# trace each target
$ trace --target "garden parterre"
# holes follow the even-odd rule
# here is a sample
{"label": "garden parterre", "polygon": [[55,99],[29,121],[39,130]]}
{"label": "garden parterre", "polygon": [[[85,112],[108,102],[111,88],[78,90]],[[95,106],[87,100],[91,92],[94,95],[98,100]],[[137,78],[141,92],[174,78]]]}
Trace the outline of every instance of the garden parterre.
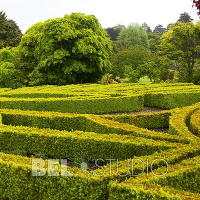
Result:
{"label": "garden parterre", "polygon": [[[55,87],[57,86],[48,86],[1,91],[0,106],[1,121],[0,130],[0,145],[1,149],[0,158],[0,198],[17,199],[39,199],[43,200],[50,199],[54,200],[59,199],[95,199],[100,200],[131,199],[200,199],[200,158],[200,140],[198,136],[200,99],[200,87],[189,84],[154,84],[150,85],[134,84],[116,84],[111,85],[78,85]],[[127,114],[130,112],[142,110],[145,105],[172,109],[160,112],[137,114]],[[64,163],[58,164],[56,160],[49,161],[49,159],[65,159],[73,161],[73,167]],[[169,128],[168,133],[158,132],[151,129]],[[108,114],[116,112],[126,112],[122,115]],[[42,165],[38,166],[32,165],[35,160]],[[82,164],[86,164],[88,169],[83,169]],[[39,171],[38,177],[32,174]],[[110,115],[98,115],[103,113]],[[88,166],[92,163],[92,168]]]}

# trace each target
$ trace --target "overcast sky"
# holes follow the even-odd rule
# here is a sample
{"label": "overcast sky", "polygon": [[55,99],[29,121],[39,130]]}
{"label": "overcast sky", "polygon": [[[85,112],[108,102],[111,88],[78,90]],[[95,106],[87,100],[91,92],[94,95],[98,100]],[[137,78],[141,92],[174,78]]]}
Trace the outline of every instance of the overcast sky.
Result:
{"label": "overcast sky", "polygon": [[8,18],[15,20],[24,33],[31,25],[37,22],[45,20],[50,18],[61,17],[65,15],[74,12],[79,12],[87,14],[93,14],[97,17],[104,28],[110,27],[118,24],[122,24],[127,25],[130,23],[134,23],[136,22],[141,24],[144,22],[148,23],[153,29],[157,24],[162,24],[167,27],[167,24],[175,22],[179,17],[180,13],[187,12],[190,14],[195,21],[199,20],[196,9],[192,7],[192,0],[69,0],[4,0],[0,0],[0,10],[6,12]]}

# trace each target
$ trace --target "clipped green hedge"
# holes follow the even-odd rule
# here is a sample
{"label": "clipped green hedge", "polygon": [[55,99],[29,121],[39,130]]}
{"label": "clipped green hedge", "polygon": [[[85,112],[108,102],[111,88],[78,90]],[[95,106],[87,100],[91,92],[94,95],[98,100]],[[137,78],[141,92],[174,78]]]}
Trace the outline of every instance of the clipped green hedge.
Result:
{"label": "clipped green hedge", "polygon": [[193,133],[199,136],[200,136],[200,110],[199,110],[195,112],[194,111],[194,115],[193,113],[190,119],[190,128]]}
{"label": "clipped green hedge", "polygon": [[[87,198],[88,199],[92,198],[97,199],[107,199],[109,195],[110,199],[115,193],[109,191],[108,193],[108,188],[113,189],[113,187],[109,186],[109,180],[123,179],[124,177],[120,177],[120,174],[127,174],[128,170],[132,170],[131,168],[127,168],[128,161],[121,161],[117,164],[112,164],[112,174],[110,174],[110,166],[106,166],[102,169],[99,169],[92,172],[90,177],[85,171],[78,169],[74,168],[70,168],[70,172],[76,175],[75,178],[69,177],[69,185],[62,185],[62,187],[66,187],[64,191],[67,193],[61,191],[57,194],[60,199],[79,199],[79,197],[83,199]],[[44,197],[44,200],[52,198],[52,194],[54,194],[54,189],[52,192],[52,188],[56,186],[52,182],[55,182],[55,184],[58,184],[58,188],[60,188],[60,183],[63,183],[63,181],[56,183],[56,178],[51,182],[51,177],[47,177],[48,181],[43,183],[42,180],[46,180],[45,178],[41,177],[39,184],[33,184],[33,187],[32,186],[31,175],[27,173],[27,179],[22,178],[22,180],[25,180],[26,184],[21,187],[17,184],[15,184],[12,180],[17,180],[19,178],[18,173],[12,174],[12,166],[8,167],[10,162],[12,161],[18,164],[20,164],[20,168],[25,165],[30,164],[30,158],[18,156],[9,155],[0,153],[0,164],[3,159],[6,163],[6,173],[0,173],[0,179],[7,180],[12,179],[10,183],[9,185],[2,184],[3,187],[0,187],[0,191],[4,191],[4,197],[10,197],[10,200],[19,199],[18,195],[23,193],[22,188],[29,191],[29,185],[32,189],[39,185],[39,188],[42,188],[48,185],[49,189],[47,194],[44,194],[44,190],[40,191],[41,197]],[[149,162],[149,166],[153,160],[158,158],[165,159],[171,165],[180,161],[184,159],[189,156],[196,155],[197,153],[197,149],[189,149],[182,147],[179,144],[180,149],[172,149],[165,151],[159,153],[157,152],[149,156],[139,157],[135,157],[135,159],[142,159],[145,163],[148,158]],[[120,192],[119,187],[120,185],[117,183],[118,188],[113,190],[120,193],[116,195],[116,198],[125,195],[125,191],[128,196],[128,192],[123,188],[124,192]],[[137,165],[134,164],[134,172],[141,172],[141,162]],[[79,176],[84,177],[85,173],[88,178],[86,185],[84,179],[77,183],[76,178],[80,180]],[[83,185],[83,188],[85,187],[86,197],[81,196],[82,194],[82,189],[76,190],[78,186],[78,188],[82,188],[82,187],[79,183]],[[26,199],[32,198],[32,191],[31,191]],[[163,162],[157,162],[157,167],[162,166]],[[71,190],[76,191],[72,198]],[[59,177],[59,181],[60,180],[66,177]],[[0,172],[2,172],[3,168],[0,168]],[[193,198],[193,200],[197,200],[199,198]],[[54,196],[54,199],[56,200],[57,196]],[[192,198],[194,195],[189,194]],[[141,193],[141,197],[145,196]],[[99,175],[94,177],[94,174]],[[94,183],[93,178],[95,178],[95,182]],[[89,196],[87,192],[91,193]],[[163,187],[159,189],[163,190]],[[119,199],[125,199],[124,197]],[[12,176],[7,176],[11,174]],[[0,181],[1,186],[2,181]],[[20,198],[23,196],[21,194]],[[38,191],[38,188],[35,189]],[[101,183],[100,180],[101,177]],[[130,187],[133,188],[133,186]]]}
{"label": "clipped green hedge", "polygon": [[100,114],[105,113],[128,112],[138,111],[142,110],[144,106],[153,106],[163,108],[171,108],[187,106],[200,101],[200,87],[190,84],[178,83],[180,84],[168,84],[165,83],[161,84],[153,84],[149,85],[137,84],[119,84],[103,85],[93,84],[61,86],[44,86],[28,88],[28,87],[11,90],[0,93],[0,108],[6,108],[28,110],[52,111],[59,112],[82,113],[87,113]]}
{"label": "clipped green hedge", "polygon": [[[0,108],[20,109],[22,110],[0,110],[2,121],[4,125],[0,125],[0,145],[1,151],[17,154],[46,158],[68,158],[77,163],[91,161],[95,159],[118,159],[119,162],[114,161],[111,166],[107,165],[93,171],[86,171],[73,167],[68,169],[75,174],[69,177],[51,177],[47,176],[39,177],[31,177],[31,158],[0,153],[0,198],[9,198],[9,200],[61,199],[80,200],[89,199],[100,200],[137,199],[196,200],[200,200],[199,189],[199,167],[198,163],[199,157],[185,161],[184,160],[200,155],[199,140],[191,131],[193,117],[199,108],[199,104],[184,108],[149,114],[110,116],[106,115],[98,116],[89,113],[101,114],[106,113],[142,111],[144,105],[165,108],[170,108],[186,106],[200,101],[200,87],[189,84],[163,84],[151,85],[133,84],[90,85],[54,86],[47,86],[0,91]],[[149,170],[152,161],[159,158],[164,159],[169,163],[171,170],[165,177],[153,177]],[[133,158],[142,160],[149,172],[148,177],[141,170],[141,162],[129,168]],[[154,165],[155,172],[159,173],[165,166],[161,159]],[[170,134],[151,131],[146,129],[166,128],[170,126]],[[134,172],[140,176],[132,178]],[[56,111],[57,113],[40,111]],[[94,176],[94,174],[102,175],[102,177]],[[189,181],[192,176],[191,186]]]}
{"label": "clipped green hedge", "polygon": [[[174,165],[167,168],[165,167],[160,168],[148,174],[144,173],[140,176],[134,177],[136,178],[131,178],[120,183],[116,181],[110,183],[109,200],[113,200],[118,198],[121,199],[133,200],[134,199],[152,199],[152,200],[156,199],[158,200],[163,199],[170,200],[174,199],[181,200],[190,200],[188,199],[198,200],[200,197],[199,190],[200,192],[200,186],[199,182],[200,178],[200,165],[199,161],[200,157],[198,156],[191,159],[185,160],[179,164]],[[166,174],[161,176],[156,176],[160,174]]]}
{"label": "clipped green hedge", "polygon": [[169,133],[177,135],[184,137],[189,140],[193,142],[195,144],[200,142],[199,138],[195,137],[193,133],[190,130],[190,118],[193,113],[200,108],[200,103],[198,103],[191,106],[186,107],[178,109],[177,109],[173,112],[171,118],[170,116],[169,125]]}
{"label": "clipped green hedge", "polygon": [[[144,199],[144,197],[148,197],[147,199],[151,199],[149,194],[146,196],[147,190],[151,188],[153,190],[159,190],[152,187],[152,184],[141,191],[139,185],[130,186],[130,190],[122,185],[116,182],[110,186],[109,180],[115,180],[121,178],[118,174],[127,174],[127,161],[121,161],[119,164],[119,169],[116,169],[116,164],[112,164],[112,172],[115,174],[110,174],[110,166],[90,172],[81,170],[74,167],[72,168],[68,167],[67,170],[74,175],[71,177],[49,177],[45,176],[41,177],[31,177],[31,158],[0,153],[0,172],[6,172],[4,173],[0,173],[0,192],[2,198],[6,197],[12,200],[21,200],[24,195],[27,200],[31,200],[35,198],[40,199],[77,199],[93,199],[97,200],[106,199],[117,199],[125,199],[130,196],[130,192],[136,189],[137,199]],[[149,158],[149,165],[156,158],[164,158],[165,155],[170,165],[175,161],[177,162],[178,157],[182,158],[186,156],[182,150],[172,149],[160,153],[156,153],[150,156],[140,157],[138,158],[144,161]],[[134,165],[135,171],[141,171],[141,163],[138,165]],[[160,186],[160,191],[157,194],[159,200],[162,195],[163,187]],[[194,194],[189,194],[193,200],[197,200]],[[152,199],[156,198],[154,194]],[[132,199],[133,198],[127,198],[127,200]],[[95,173],[99,176],[94,176]],[[7,185],[3,182],[6,181]],[[126,184],[124,185],[128,186],[130,185]],[[185,153],[189,154],[186,152],[185,148]]]}
{"label": "clipped green hedge", "polygon": [[79,84],[75,85],[57,86],[49,85],[33,87],[25,87],[11,90],[6,88],[1,90],[0,96],[9,97],[27,98],[58,97],[74,96],[78,97],[91,96],[107,96],[107,97],[115,95],[124,95],[128,93],[148,93],[162,91],[173,91],[194,90],[198,91],[200,88],[199,86],[194,85],[190,83],[167,83],[151,84],[145,85],[147,84],[129,83],[122,83],[120,84],[111,84],[107,85],[93,84]]}
{"label": "clipped green hedge", "polygon": [[[172,166],[168,173],[164,176],[157,178],[159,177],[155,177],[150,181],[153,183],[159,184],[163,186],[167,186],[171,188],[173,188],[180,191],[184,191],[188,192],[195,193],[199,194],[200,188],[200,166],[199,159],[200,161],[200,156],[199,156],[185,160],[179,164]],[[154,173],[158,173],[157,171],[161,171],[163,169],[159,169]]]}
{"label": "clipped green hedge", "polygon": [[[186,191],[199,194],[200,188],[200,171],[199,160],[195,162],[194,162],[192,166],[192,169],[185,170],[183,173],[181,169],[180,169],[176,171],[176,175],[171,176],[169,175],[164,178],[159,180],[158,183],[164,186],[166,185],[172,188],[174,188],[181,191]],[[199,157],[198,159],[200,159]]]}
{"label": "clipped green hedge", "polygon": [[171,188],[158,185],[145,183],[146,184],[139,184],[135,183],[134,185],[129,185],[125,183],[119,183],[115,182],[109,185],[109,196],[108,200],[116,200],[120,199],[133,200],[137,199],[138,200],[147,200],[145,199],[152,200],[198,200],[200,199],[200,195],[188,192],[183,191],[179,191]]}
{"label": "clipped green hedge", "polygon": [[177,91],[173,93],[168,92],[164,93],[160,92],[156,93],[145,94],[145,106],[156,107],[170,109],[174,108],[187,106],[191,105],[200,101],[200,92],[198,91],[193,91],[195,92],[190,91],[186,92],[179,92]]}
{"label": "clipped green hedge", "polygon": [[115,159],[124,160],[136,156],[149,155],[157,151],[167,150],[167,149],[176,147],[176,144],[170,143],[166,141],[158,141],[130,136],[124,136],[112,134],[112,136],[109,134],[100,134],[83,132],[77,131],[73,132],[61,131],[46,129],[41,129],[25,127],[19,127],[0,125],[0,133],[2,141],[1,145],[1,149],[5,151],[11,152],[15,152],[25,154],[33,154],[39,156],[43,156],[53,158],[67,158],[72,160],[76,162],[87,161],[92,161],[98,159]]}
{"label": "clipped green hedge", "polygon": [[[32,159],[28,158],[0,153],[0,198],[5,198],[11,200],[20,200],[24,199],[29,200],[64,200],[68,199],[91,200],[98,200],[107,199],[108,194],[106,182],[104,182],[98,177],[91,176],[88,172],[78,169],[69,167],[68,166],[66,170],[73,176],[48,176],[48,172],[45,176],[32,176]],[[45,173],[49,168],[44,168]]]}
{"label": "clipped green hedge", "polygon": [[89,113],[96,114],[109,113],[120,112],[124,112],[139,111],[143,109],[144,105],[144,100],[142,95],[134,95],[136,96],[118,97],[95,98],[85,98],[81,99],[75,98],[40,98],[36,99],[34,98],[25,99],[15,98],[0,98],[0,108],[17,109],[26,110],[49,111],[68,113],[86,113],[91,114]]}
{"label": "clipped green hedge", "polygon": [[109,127],[109,125],[101,124],[100,120],[102,119],[97,116],[92,115],[76,114],[70,114],[51,112],[28,111],[17,110],[9,109],[0,109],[1,119],[2,117],[2,123],[6,125],[19,126],[26,126],[40,128],[48,128],[52,129],[61,130],[73,131],[78,130],[86,132],[91,132],[111,134],[111,133],[120,134],[131,134],[131,131],[125,130],[116,127]]}
{"label": "clipped green hedge", "polygon": [[[155,152],[154,154],[145,156],[135,157],[134,156],[135,161],[133,162],[133,160],[131,159],[121,161],[117,163],[113,163],[111,167],[110,166],[104,166],[103,169],[103,174],[101,169],[95,170],[97,174],[102,174],[106,177],[113,177],[121,182],[125,180],[130,177],[133,177],[134,174],[141,176],[142,171],[143,167],[141,161],[144,163],[145,167],[146,170],[148,166],[148,170],[150,173],[151,169],[151,165],[156,159],[156,161],[153,166],[153,169],[157,169],[163,166],[166,166],[166,164],[167,163],[163,162],[163,159],[168,163],[170,167],[185,160],[186,159],[200,155],[200,152],[199,145],[183,145],[177,144],[177,148],[175,149],[170,149],[165,151],[159,152]],[[130,167],[132,163],[132,161],[133,163],[133,167]],[[112,167],[112,172],[109,171]],[[136,162],[138,158],[139,162]],[[126,175],[124,176],[119,176],[121,175]]]}
{"label": "clipped green hedge", "polygon": [[[121,183],[122,184],[118,184],[117,182],[113,182],[115,183],[110,184],[109,191],[109,196],[108,200],[117,200],[121,199],[132,200],[138,199],[136,200],[147,200],[145,199],[152,200],[184,200],[172,194],[164,192],[163,189],[164,188],[156,188],[151,185],[147,187],[137,184],[129,186],[129,185]],[[195,199],[195,198],[192,200],[198,200],[197,198]]]}
{"label": "clipped green hedge", "polygon": [[140,114],[134,115],[122,115],[114,116],[116,115],[111,116],[107,116],[107,118],[112,120],[117,121],[121,123],[127,123],[133,125],[135,125],[139,127],[149,129],[164,128],[168,128],[169,126],[169,118],[171,114],[172,111],[170,110],[171,111],[166,111],[151,113]]}
{"label": "clipped green hedge", "polygon": [[[188,143],[188,141],[183,138],[179,137],[148,130],[147,129],[143,129],[134,125],[126,124],[111,120],[109,118],[116,120],[118,117],[111,116],[113,117],[92,115],[76,114],[71,114],[48,112],[28,111],[14,110],[4,109],[0,109],[0,113],[2,117],[2,123],[6,125],[19,126],[26,126],[40,128],[48,128],[52,129],[61,130],[73,131],[78,130],[86,132],[92,132],[104,134],[115,134],[135,136],[147,138],[151,139],[182,143]],[[168,112],[164,113],[158,113],[153,117],[151,121],[152,125],[154,124],[153,122],[160,118],[162,120],[158,120],[157,126],[166,126],[169,113]],[[145,115],[138,115],[138,118],[144,118],[143,125],[148,120],[148,116],[152,116],[149,114]],[[120,118],[124,119],[123,114]]]}
{"label": "clipped green hedge", "polygon": [[1,93],[7,92],[13,90],[10,88],[0,88],[0,95],[1,97]]}

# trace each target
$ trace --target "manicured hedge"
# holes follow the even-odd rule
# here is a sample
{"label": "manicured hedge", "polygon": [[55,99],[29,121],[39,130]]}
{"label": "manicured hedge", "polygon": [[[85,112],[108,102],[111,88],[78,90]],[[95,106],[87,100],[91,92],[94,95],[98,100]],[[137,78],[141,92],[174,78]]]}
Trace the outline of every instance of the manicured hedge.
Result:
{"label": "manicured hedge", "polygon": [[195,114],[192,114],[190,121],[190,127],[193,133],[199,136],[200,136],[200,110],[197,111],[193,113]]}
{"label": "manicured hedge", "polygon": [[1,97],[1,93],[7,92],[13,90],[10,88],[0,88],[0,95]]}
{"label": "manicured hedge", "polygon": [[[135,175],[139,175],[142,173],[143,169],[143,163],[145,167],[145,172],[148,168],[150,172],[150,170],[152,162],[156,161],[153,166],[154,169],[156,169],[166,165],[166,163],[162,161],[164,160],[170,165],[168,166],[173,166],[173,165],[181,162],[186,159],[200,155],[200,152],[199,145],[181,145],[177,144],[177,149],[172,149],[161,152],[155,152],[155,153],[151,155],[138,157],[134,157],[134,159],[132,159],[121,161],[117,163],[113,163],[111,167],[106,165],[103,169],[103,173],[102,170],[96,170],[97,175],[98,174],[104,174],[105,177],[114,177],[120,180],[125,180],[129,177],[133,177]],[[110,169],[112,169],[112,172],[110,172]]]}
{"label": "manicured hedge", "polygon": [[[118,197],[121,199],[171,199],[182,199],[186,200],[191,199],[195,200],[200,199],[199,190],[200,192],[200,186],[199,182],[200,178],[200,167],[199,163],[200,157],[199,158],[200,151],[199,144],[200,140],[191,133],[188,128],[188,121],[195,110],[199,108],[199,104],[196,105],[176,110],[172,112],[172,116],[170,118],[170,128],[171,132],[185,137],[190,139],[192,143],[184,148],[180,148],[179,151],[182,155],[182,160],[195,156],[199,156],[191,159],[184,161],[180,164],[174,166],[169,162],[167,153],[161,157],[167,161],[169,165],[171,171],[166,175],[162,177],[154,178],[145,175],[138,178],[132,178],[127,181],[120,183],[114,182],[110,185],[109,198],[111,200],[117,199]],[[196,153],[185,155],[184,157],[183,153],[187,148],[190,152],[194,146],[196,149]],[[159,174],[162,170],[162,167],[153,173]],[[179,154],[177,150],[176,156]]]}
{"label": "manicured hedge", "polygon": [[174,108],[187,106],[191,105],[200,101],[200,93],[199,91],[195,91],[193,92],[190,91],[186,92],[176,92],[172,93],[168,92],[164,93],[157,93],[145,94],[145,106],[155,107],[171,109]]}
{"label": "manicured hedge", "polygon": [[0,109],[0,113],[2,118],[2,123],[6,125],[21,126],[26,126],[40,128],[48,128],[52,129],[61,130],[73,131],[78,130],[86,132],[90,132],[103,133],[109,134],[113,133],[118,134],[131,134],[131,131],[125,130],[115,127],[109,127],[109,125],[101,124],[99,120],[102,119],[97,116],[92,115],[74,114],[69,114],[53,112],[48,112],[30,111],[26,111],[10,109]]}
{"label": "manicured hedge", "polygon": [[[183,170],[183,167],[179,168],[181,169],[176,169],[176,172],[172,173],[174,174],[169,174],[163,178],[158,180],[158,183],[163,186],[167,186],[182,191],[186,191],[199,194],[200,188],[200,167],[199,160],[194,161],[196,162],[193,162],[191,168]],[[200,159],[200,157],[198,158],[199,159]]]}
{"label": "manicured hedge", "polygon": [[[64,200],[68,199],[91,200],[98,200],[107,199],[108,194],[106,182],[103,182],[99,177],[91,176],[88,172],[78,169],[69,167],[68,166],[66,170],[73,176],[48,176],[48,172],[45,176],[32,176],[32,160],[24,157],[5,154],[0,153],[0,198],[5,198],[11,200],[20,200],[24,199],[29,200]],[[49,169],[47,167],[44,172]]]}
{"label": "manicured hedge", "polygon": [[98,114],[105,113],[124,112],[139,111],[143,109],[144,105],[144,103],[143,96],[139,95],[134,95],[136,96],[124,97],[118,97],[96,98],[85,98],[81,99],[75,98],[37,98],[39,99],[31,98],[27,99],[13,98],[0,98],[0,108],[16,109],[27,110],[50,111],[60,112],[67,113],[93,113]]}
{"label": "manicured hedge", "polygon": [[112,159],[124,160],[136,156],[149,155],[157,151],[158,152],[171,148],[175,148],[176,144],[171,143],[164,141],[156,141],[148,139],[126,136],[117,135],[113,134],[111,135],[91,133],[77,131],[73,132],[59,131],[47,129],[41,129],[25,127],[19,127],[0,125],[0,132],[2,141],[1,145],[1,149],[5,151],[21,153],[25,155],[28,154],[33,154],[39,156],[43,156],[53,158],[67,158],[72,160],[76,162],[88,161],[92,161],[98,159]]}
{"label": "manicured hedge", "polygon": [[192,106],[186,107],[179,109],[175,110],[171,117],[170,116],[169,127],[169,132],[172,134],[179,135],[186,138],[187,139],[191,141],[196,144],[200,142],[199,138],[194,136],[194,135],[190,130],[190,118],[193,113],[197,110],[199,109],[200,105],[199,103]]}
{"label": "manicured hedge", "polygon": [[[113,182],[109,187],[109,200],[116,200],[120,199],[133,200],[137,199],[138,200],[147,200],[145,199],[152,200],[184,200],[174,195],[173,194],[170,190],[168,194],[166,191],[163,191],[163,188],[156,187],[152,185],[142,185],[137,184],[129,186],[128,184],[122,184],[124,183],[118,184],[117,182]],[[198,200],[197,198],[193,198],[193,200]]]}
{"label": "manicured hedge", "polygon": [[120,115],[116,116],[116,115],[111,116],[107,116],[107,118],[111,119],[118,122],[132,124],[142,128],[152,129],[161,128],[168,128],[169,126],[169,118],[171,114],[172,111],[170,110],[171,111],[166,111],[151,113],[140,114],[134,115],[127,115],[129,114],[124,115]]}
{"label": "manicured hedge", "polygon": [[[0,172],[6,172],[4,173],[0,173],[0,194],[2,194],[2,198],[6,197],[12,200],[21,200],[24,195],[27,200],[36,198],[39,199],[74,199],[107,199],[117,199],[132,199],[133,197],[131,193],[136,188],[137,199],[151,199],[155,199],[155,191],[157,190],[158,199],[165,194],[166,197],[166,192],[162,192],[164,187],[160,187],[159,191],[153,187],[147,185],[141,189],[138,184],[130,187],[126,184],[123,186],[124,181],[120,184],[116,182],[109,185],[109,180],[113,180],[127,178],[119,175],[120,174],[127,174],[127,163],[123,167],[123,172],[122,169],[122,162],[118,163],[119,169],[116,169],[116,164],[113,164],[112,169],[112,174],[110,174],[110,166],[91,172],[87,172],[74,167],[72,168],[68,167],[66,170],[73,174],[73,177],[64,177],[61,176],[57,177],[49,177],[45,176],[39,177],[31,177],[31,159],[26,157],[17,156],[0,153]],[[167,160],[171,166],[171,164],[180,157],[180,150],[175,153],[175,149],[160,153],[155,153],[155,155],[140,157],[138,158],[144,161],[148,158],[149,160],[149,164],[156,158],[163,158],[164,152]],[[134,172],[141,172],[141,162],[137,165],[134,165]],[[186,195],[196,200],[198,195],[190,194]],[[182,159],[187,155],[187,151],[184,157],[184,150],[182,153]],[[154,190],[153,195],[148,191],[149,189]],[[173,196],[172,190],[168,189],[170,194]],[[159,164],[162,166],[163,162]],[[110,189],[108,194],[108,188]],[[184,197],[183,193],[181,197]],[[6,185],[4,181],[6,181]],[[168,193],[167,197],[169,197]]]}
{"label": "manicured hedge", "polygon": [[[198,120],[200,104],[182,108],[157,113],[133,115],[91,115],[95,114],[141,111],[144,106],[153,106],[163,108],[175,108],[189,105],[200,101],[200,86],[195,86],[191,84],[168,84],[164,83],[147,85],[139,84],[119,84],[103,85],[93,84],[62,86],[45,86],[29,88],[22,88],[14,90],[7,89],[0,91],[0,108],[11,108],[0,110],[1,117],[3,123],[0,127],[0,147],[3,152],[46,158],[67,158],[73,160],[77,166],[82,162],[92,161],[96,159],[115,159],[111,165],[105,165],[101,168],[91,171],[82,170],[75,167],[69,169],[73,176],[61,177],[51,177],[46,175],[42,177],[33,177],[31,173],[31,158],[0,153],[0,198],[9,198],[9,200],[34,199],[53,199],[68,199],[93,200],[140,199],[195,200],[200,199],[199,190],[200,170],[199,161],[200,150],[199,146],[200,138],[193,134],[194,124],[194,118]],[[165,177],[154,177],[150,171],[151,163],[156,160],[153,167],[155,174],[166,168],[163,159],[169,164],[170,170]],[[169,134],[152,131],[146,129],[166,128],[170,128]],[[142,161],[145,166],[144,174],[142,170]],[[134,160],[140,161],[131,166]],[[136,173],[140,176],[133,178]]]}
{"label": "manicured hedge", "polygon": [[[27,88],[22,88],[0,93],[0,108],[13,108],[25,110],[33,110],[52,111],[61,112],[84,113],[97,113],[95,114],[118,112],[129,112],[142,110],[144,105],[149,106],[154,106],[162,108],[172,108],[186,106],[200,101],[200,87],[195,85],[182,83],[178,84],[162,84],[153,84],[149,85],[137,84],[123,84],[103,85],[93,84],[85,85],[55,86],[46,86]],[[145,98],[145,101],[142,99]]]}
{"label": "manicured hedge", "polygon": [[[69,131],[78,130],[87,132],[91,132],[109,134],[116,134],[137,136],[151,139],[160,140],[164,140],[172,142],[185,143],[189,142],[183,138],[179,137],[148,130],[140,128],[134,125],[124,124],[108,119],[108,117],[92,115],[74,114],[69,114],[48,112],[28,111],[13,110],[1,109],[0,113],[2,117],[2,123],[6,125],[23,126],[27,126],[39,128],[47,128],[61,130],[65,130]],[[160,118],[159,123],[157,123],[157,126],[161,125],[165,126],[167,124],[168,112],[160,114],[158,112],[151,121],[152,126],[156,120]],[[149,114],[145,115],[138,115],[138,118],[144,118],[143,124],[145,124],[145,120],[147,122]],[[112,116],[111,119],[119,118]],[[122,118],[119,116],[120,120]]]}
{"label": "manicured hedge", "polygon": [[[159,184],[163,186],[167,186],[171,188],[173,188],[180,191],[184,191],[198,194],[200,190],[200,166],[199,159],[200,161],[200,156],[196,156],[196,157],[184,160],[184,161],[179,164],[175,165],[170,167],[168,172],[165,176],[159,177],[154,176],[151,181],[153,183]],[[162,167],[161,169],[157,169],[155,172],[155,174],[160,174],[158,173],[162,171]]]}
{"label": "manicured hedge", "polygon": [[[200,193],[199,195],[200,187],[199,181],[200,179],[200,162],[199,164],[200,157],[198,156],[191,159],[186,160],[177,165],[166,167],[160,168],[148,174],[144,173],[140,176],[134,177],[136,178],[131,178],[121,183],[113,182],[110,185],[109,200],[113,200],[118,198],[121,199],[125,199],[129,200],[138,199],[152,199],[152,200],[156,199],[160,200],[161,199],[172,199],[187,200],[192,199],[196,200],[200,198]],[[166,174],[163,176],[157,176],[157,175]]]}
{"label": "manicured hedge", "polygon": [[[0,173],[0,179],[7,180],[11,180],[8,185],[3,184],[3,187],[0,187],[4,192],[1,193],[6,197],[10,197],[11,200],[18,199],[19,193],[21,199],[22,195],[27,195],[26,199],[32,198],[33,187],[35,191],[39,191],[40,197],[48,198],[51,199],[54,192],[53,188],[60,188],[58,194],[54,196],[54,199],[63,199],[67,198],[69,199],[73,198],[78,199],[85,199],[86,197],[82,195],[82,190],[76,190],[79,188],[85,187],[85,192],[88,199],[92,198],[97,199],[107,199],[108,195],[107,187],[113,189],[113,185],[111,188],[107,185],[109,180],[123,179],[132,175],[127,173],[133,173],[128,170],[134,170],[134,174],[141,172],[141,163],[135,165],[134,163],[134,168],[127,168],[129,161],[122,161],[117,164],[113,164],[112,167],[107,166],[102,169],[100,169],[93,171],[91,177],[84,171],[71,167],[69,171],[76,175],[75,178],[70,177],[66,177],[70,179],[69,180],[67,185],[61,185],[65,188],[64,193],[60,186],[61,183],[65,184],[63,177],[59,177],[52,180],[52,177],[39,177],[39,184],[36,180],[33,184],[33,180],[29,172],[26,176],[26,178],[21,177],[20,181],[25,180],[25,184],[15,184],[16,182],[12,180],[19,180],[19,168],[16,169],[16,173],[12,174],[13,168],[12,166],[8,167],[11,161],[19,163],[20,167],[26,165],[30,163],[30,158],[26,158],[19,156],[5,155],[3,157],[1,152],[0,154],[0,164],[2,159],[6,162],[6,173]],[[139,157],[135,157],[135,159],[140,159],[145,162],[149,159],[149,167],[153,160],[160,158],[161,159],[166,159],[170,166],[175,163],[179,162],[189,156],[193,156],[197,154],[197,149],[193,148],[185,148],[180,145],[179,146],[177,146],[181,149],[173,149],[154,154],[149,156]],[[158,161],[154,167],[155,168],[163,165],[163,161]],[[31,191],[28,195],[23,193],[24,189],[28,191],[31,190]],[[114,194],[110,190],[109,195],[110,199]],[[88,179],[85,185],[85,179],[83,178],[85,174]],[[121,192],[115,196],[122,195],[126,194],[124,192]],[[45,187],[47,194],[44,194],[43,187]],[[115,192],[119,192],[119,186],[118,189],[114,189]],[[71,190],[75,191],[72,196]],[[1,167],[0,172],[5,169]],[[124,174],[126,176],[120,176],[120,174]],[[55,187],[54,183],[59,185]],[[128,194],[128,193],[124,188],[123,190]],[[49,190],[44,186],[48,186]],[[96,178],[94,183],[93,178]],[[145,195],[141,193],[142,197]],[[75,181],[77,177],[78,181]],[[91,192],[91,195],[87,194]],[[60,180],[57,182],[58,178]],[[0,181],[1,186],[2,181]],[[81,176],[81,179],[78,177]],[[163,190],[163,186],[161,189]],[[16,166],[16,164],[13,165]]]}
{"label": "manicured hedge", "polygon": [[12,90],[5,89],[3,90],[2,88],[2,93],[0,93],[0,96],[12,97],[27,98],[57,97],[72,96],[78,96],[82,97],[87,96],[106,96],[108,97],[117,94],[117,95],[131,93],[146,93],[160,91],[171,91],[173,90],[177,92],[178,91],[189,90],[196,90],[196,91],[200,89],[200,87],[189,83],[168,83],[150,84],[146,85],[146,84],[124,83],[119,84],[102,85],[98,84],[80,84],[76,85],[58,86],[48,85],[44,86],[32,87],[25,87]]}
{"label": "manicured hedge", "polygon": [[138,200],[142,200],[146,199],[151,200],[198,200],[200,199],[200,195],[188,192],[183,191],[179,191],[171,188],[158,185],[145,183],[146,184],[139,184],[135,183],[135,184],[130,186],[125,183],[121,183],[119,184],[115,182],[109,185],[109,200],[116,200],[120,199],[133,200],[137,199]]}

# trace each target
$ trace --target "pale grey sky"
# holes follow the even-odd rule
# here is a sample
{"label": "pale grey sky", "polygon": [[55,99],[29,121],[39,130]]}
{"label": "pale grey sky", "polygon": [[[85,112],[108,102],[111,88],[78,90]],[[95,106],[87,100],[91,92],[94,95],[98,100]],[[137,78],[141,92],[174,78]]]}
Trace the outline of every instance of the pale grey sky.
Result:
{"label": "pale grey sky", "polygon": [[104,28],[110,27],[118,24],[122,24],[127,25],[130,23],[134,23],[136,22],[141,24],[144,22],[148,23],[153,29],[157,24],[162,24],[167,27],[167,24],[175,22],[179,17],[180,13],[187,12],[197,21],[199,20],[196,9],[192,7],[192,0],[70,0],[72,1],[66,0],[0,0],[0,10],[6,12],[8,18],[15,20],[24,33],[30,26],[37,22],[45,20],[50,18],[61,17],[65,15],[74,12],[79,12],[87,14],[93,14],[97,17]]}

